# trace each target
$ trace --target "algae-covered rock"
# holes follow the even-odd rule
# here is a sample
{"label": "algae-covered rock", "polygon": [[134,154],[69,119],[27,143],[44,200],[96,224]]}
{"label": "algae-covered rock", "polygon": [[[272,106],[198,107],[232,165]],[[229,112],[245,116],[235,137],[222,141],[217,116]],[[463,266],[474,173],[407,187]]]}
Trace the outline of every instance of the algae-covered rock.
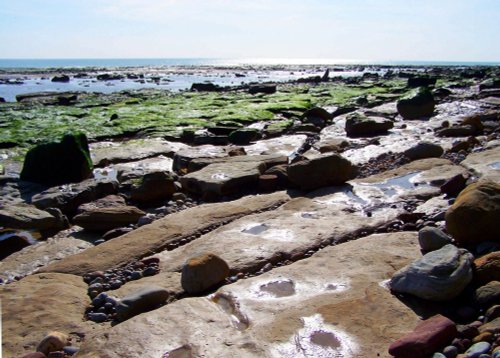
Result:
{"label": "algae-covered rock", "polygon": [[50,186],[79,182],[92,176],[92,164],[90,156],[87,138],[83,133],[65,135],[60,143],[49,143],[39,145],[29,150],[25,158],[22,171],[20,177],[23,180],[34,182]]}
{"label": "algae-covered rock", "polygon": [[433,112],[435,107],[435,103],[433,95],[427,87],[420,87],[401,99],[397,103],[397,109],[399,114],[405,119],[415,119],[423,117],[427,117],[431,116]]}

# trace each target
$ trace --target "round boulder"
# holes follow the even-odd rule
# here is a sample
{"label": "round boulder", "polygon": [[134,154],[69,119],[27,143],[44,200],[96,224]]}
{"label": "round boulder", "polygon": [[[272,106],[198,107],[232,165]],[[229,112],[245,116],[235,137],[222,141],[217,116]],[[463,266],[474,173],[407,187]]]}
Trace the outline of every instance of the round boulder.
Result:
{"label": "round boulder", "polygon": [[475,273],[475,277],[477,281],[481,284],[486,284],[492,281],[500,281],[500,251],[496,251],[498,252],[493,252],[479,258],[474,261]]}
{"label": "round boulder", "polygon": [[196,294],[201,293],[223,282],[229,275],[229,266],[223,259],[214,254],[209,253],[189,259],[183,267],[182,271],[181,282],[183,289],[189,294]]}
{"label": "round boulder", "polygon": [[444,246],[451,243],[451,238],[442,231],[434,227],[427,226],[423,228],[418,232],[418,238],[421,248],[424,252],[428,252],[441,249]]}
{"label": "round boulder", "polygon": [[454,203],[447,211],[445,217],[447,230],[459,245],[474,244],[486,241],[498,241],[500,238],[500,225],[498,225],[498,218],[500,218],[500,184],[489,180],[480,180],[479,182],[469,185],[459,194]]}

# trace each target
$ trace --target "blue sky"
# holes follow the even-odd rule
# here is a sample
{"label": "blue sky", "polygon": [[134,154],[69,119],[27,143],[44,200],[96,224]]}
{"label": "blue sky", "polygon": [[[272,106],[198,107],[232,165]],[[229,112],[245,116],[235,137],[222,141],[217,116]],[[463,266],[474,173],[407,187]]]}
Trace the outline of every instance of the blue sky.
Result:
{"label": "blue sky", "polygon": [[322,58],[354,60],[500,61],[500,0],[214,0],[0,0],[0,58],[154,58],[179,57],[252,58]]}

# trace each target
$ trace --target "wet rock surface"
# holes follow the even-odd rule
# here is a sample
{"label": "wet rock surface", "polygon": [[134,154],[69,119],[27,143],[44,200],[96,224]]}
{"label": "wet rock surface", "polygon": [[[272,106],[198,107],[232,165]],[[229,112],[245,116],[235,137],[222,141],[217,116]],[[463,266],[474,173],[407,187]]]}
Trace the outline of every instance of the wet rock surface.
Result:
{"label": "wet rock surface", "polygon": [[[47,335],[62,337],[49,356],[115,357],[206,356],[332,357],[387,356],[444,356],[493,354],[498,348],[498,237],[495,224],[500,162],[496,89],[485,78],[489,70],[470,72],[444,68],[437,74],[429,68],[420,73],[383,72],[348,79],[314,76],[292,83],[231,88],[212,85],[197,87],[197,91],[167,95],[159,91],[120,93],[108,96],[62,94],[37,104],[53,115],[55,109],[81,123],[89,134],[94,179],[50,188],[19,180],[20,165],[12,159],[23,154],[24,138],[1,142],[0,149],[0,242],[13,251],[0,262],[4,357],[32,354]],[[29,111],[28,104],[6,104],[12,116]],[[119,72],[101,75],[102,82],[128,78]],[[420,272],[403,289],[395,281]],[[27,244],[16,247],[9,239],[18,238]],[[99,123],[100,134],[87,125]]]}

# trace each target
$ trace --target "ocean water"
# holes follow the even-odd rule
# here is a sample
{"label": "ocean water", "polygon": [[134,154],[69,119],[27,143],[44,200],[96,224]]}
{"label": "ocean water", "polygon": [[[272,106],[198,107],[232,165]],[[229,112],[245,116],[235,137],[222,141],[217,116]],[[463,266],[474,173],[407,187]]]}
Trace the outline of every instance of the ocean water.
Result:
{"label": "ocean water", "polygon": [[500,62],[470,62],[448,61],[371,61],[351,59],[330,59],[308,58],[303,59],[297,58],[292,59],[288,58],[255,58],[233,59],[211,58],[120,58],[113,59],[110,58],[106,59],[0,59],[0,69],[27,68],[74,68],[97,67],[101,68],[116,67],[175,66],[230,66],[253,65],[350,65],[356,64],[365,65],[414,66],[499,66]]}
{"label": "ocean water", "polygon": [[[143,59],[0,59],[0,79],[8,79],[9,83],[0,81],[0,96],[9,102],[15,102],[17,95],[30,93],[50,91],[58,92],[73,91],[108,93],[145,88],[157,88],[177,91],[189,89],[194,82],[210,82],[223,86],[236,86],[253,82],[283,82],[309,76],[322,75],[326,66],[359,65],[345,68],[344,71],[331,73],[331,75],[346,77],[359,76],[366,72],[378,72],[382,74],[384,70],[373,68],[368,61],[329,59],[225,59],[191,58]],[[92,67],[94,76],[86,78],[71,78],[70,83],[54,83],[49,79],[54,75],[32,75],[40,69],[52,69],[52,72],[64,72],[65,68],[84,72]],[[491,66],[500,64],[475,62],[405,62],[387,61],[378,63],[378,65],[394,66],[424,66],[431,65],[454,66]],[[98,81],[95,77],[95,72],[101,73],[115,70],[132,71],[139,69],[145,76],[144,80],[125,79],[109,81]],[[17,69],[21,71],[19,75],[13,75]],[[294,66],[288,68],[278,67],[281,65]],[[243,76],[238,71],[244,66]],[[301,65],[310,65],[307,69]],[[2,74],[2,70],[9,72]],[[154,79],[160,77],[159,81]]]}

